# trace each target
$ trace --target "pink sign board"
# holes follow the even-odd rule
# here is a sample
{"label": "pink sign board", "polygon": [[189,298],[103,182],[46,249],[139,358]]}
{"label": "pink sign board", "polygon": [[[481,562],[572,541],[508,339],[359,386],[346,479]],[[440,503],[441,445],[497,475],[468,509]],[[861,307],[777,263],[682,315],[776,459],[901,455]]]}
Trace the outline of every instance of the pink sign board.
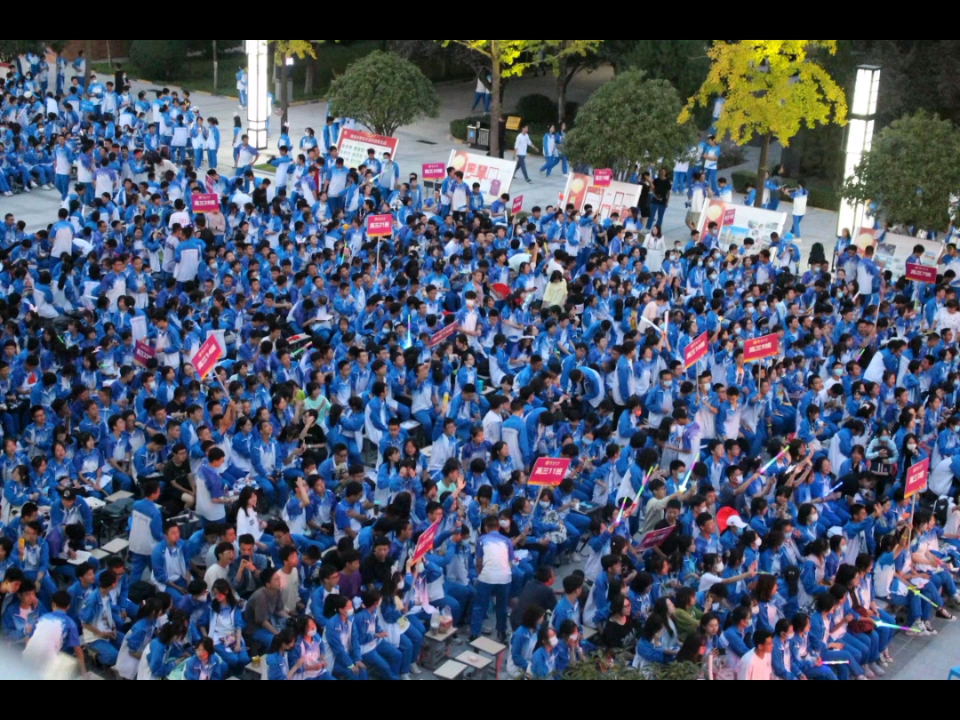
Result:
{"label": "pink sign board", "polygon": [[218,194],[214,193],[204,193],[200,194],[193,194],[191,197],[191,207],[194,212],[207,212],[219,209],[220,203]]}
{"label": "pink sign board", "polygon": [[390,236],[393,232],[393,216],[390,214],[385,214],[381,215],[371,215],[367,217],[367,224],[366,231],[368,236]]}
{"label": "pink sign board", "polygon": [[422,178],[425,180],[443,180],[446,176],[446,167],[444,163],[424,163],[422,166]]}
{"label": "pink sign board", "polygon": [[613,173],[612,169],[600,169],[594,171],[594,185],[598,187],[608,187],[611,185],[613,178]]}
{"label": "pink sign board", "polygon": [[223,351],[215,335],[211,335],[207,339],[201,346],[194,357],[193,362],[194,368],[201,379],[206,377],[223,355]]}

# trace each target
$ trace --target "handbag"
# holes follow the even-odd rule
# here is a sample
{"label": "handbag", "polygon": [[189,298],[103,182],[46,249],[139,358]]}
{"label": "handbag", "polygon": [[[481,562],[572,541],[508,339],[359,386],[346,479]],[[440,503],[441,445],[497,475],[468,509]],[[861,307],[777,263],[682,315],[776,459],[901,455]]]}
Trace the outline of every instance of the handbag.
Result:
{"label": "handbag", "polygon": [[866,619],[855,620],[848,624],[847,630],[855,634],[868,634],[875,629],[875,625],[867,609],[861,606],[853,608],[860,617]]}

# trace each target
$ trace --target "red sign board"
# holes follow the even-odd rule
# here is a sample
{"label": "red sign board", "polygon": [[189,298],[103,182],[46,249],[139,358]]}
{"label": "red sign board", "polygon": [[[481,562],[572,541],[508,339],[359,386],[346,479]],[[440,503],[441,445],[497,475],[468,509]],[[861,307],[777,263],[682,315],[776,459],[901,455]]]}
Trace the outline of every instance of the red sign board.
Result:
{"label": "red sign board", "polygon": [[446,176],[446,167],[444,163],[424,163],[422,166],[422,176],[424,180],[443,180]]}
{"label": "red sign board", "polygon": [[779,339],[777,335],[768,335],[763,337],[747,340],[744,344],[744,361],[748,362],[772,356],[777,355],[779,351]]}
{"label": "red sign board", "polygon": [[419,537],[412,559],[413,564],[419,562],[434,546],[434,542],[440,526],[440,521],[438,521],[426,529]]}
{"label": "red sign board", "polygon": [[456,333],[459,328],[459,322],[453,322],[434,334],[429,341],[428,347],[432,348],[448,339]]}
{"label": "red sign board", "polygon": [[156,356],[156,351],[147,343],[141,340],[136,342],[135,345],[134,360],[141,365],[146,366],[148,361]]}
{"label": "red sign board", "polygon": [[520,212],[522,208],[524,196],[520,195],[513,199],[511,214],[516,214]]}
{"label": "red sign board", "polygon": [[696,363],[706,355],[708,350],[708,333],[705,331],[686,346],[684,350],[684,357],[685,369],[689,368]]}
{"label": "red sign board", "polygon": [[906,278],[912,281],[916,281],[924,283],[936,283],[937,277],[937,268],[926,266],[920,264],[906,263]]}
{"label": "red sign board", "polygon": [[908,467],[906,474],[904,492],[904,497],[908,498],[926,488],[929,472],[929,458]]}
{"label": "red sign board", "polygon": [[611,185],[613,178],[613,173],[612,169],[600,169],[594,171],[594,185],[598,187],[608,187]]}
{"label": "red sign board", "polygon": [[727,226],[734,225],[736,217],[736,209],[729,209],[725,211],[723,221],[723,226]]}
{"label": "red sign board", "polygon": [[194,368],[201,379],[206,377],[223,355],[223,351],[215,335],[211,335],[201,346],[194,357],[193,362]]}
{"label": "red sign board", "polygon": [[641,552],[661,545],[674,531],[677,526],[671,526],[661,529],[652,531],[648,533],[642,538],[639,549]]}
{"label": "red sign board", "polygon": [[214,193],[205,193],[201,194],[193,194],[191,197],[191,207],[194,212],[205,212],[218,210],[220,206],[219,194]]}
{"label": "red sign board", "polygon": [[559,486],[563,479],[572,461],[568,458],[538,458],[535,463],[528,481],[528,485],[543,486]]}
{"label": "red sign board", "polygon": [[366,229],[367,235],[372,237],[379,236],[388,236],[393,234],[393,216],[390,214],[384,214],[382,215],[369,215],[367,218],[367,224]]}

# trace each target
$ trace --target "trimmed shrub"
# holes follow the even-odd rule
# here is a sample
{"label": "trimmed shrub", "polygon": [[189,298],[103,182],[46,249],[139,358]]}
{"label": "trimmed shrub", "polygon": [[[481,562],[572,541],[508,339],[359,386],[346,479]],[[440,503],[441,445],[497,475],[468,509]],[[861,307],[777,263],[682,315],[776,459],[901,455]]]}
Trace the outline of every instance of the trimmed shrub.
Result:
{"label": "trimmed shrub", "polygon": [[130,45],[129,54],[130,62],[147,78],[151,80],[166,80],[172,78],[182,67],[186,54],[186,40],[133,40]]}

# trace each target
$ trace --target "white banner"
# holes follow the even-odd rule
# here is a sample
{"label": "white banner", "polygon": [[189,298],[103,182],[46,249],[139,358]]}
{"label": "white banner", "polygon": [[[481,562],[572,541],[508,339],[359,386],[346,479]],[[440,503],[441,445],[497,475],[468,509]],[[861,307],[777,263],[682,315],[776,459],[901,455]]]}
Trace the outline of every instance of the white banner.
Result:
{"label": "white banner", "polygon": [[383,162],[383,152],[390,152],[392,160],[396,161],[399,140],[395,138],[382,136],[363,131],[348,129],[342,129],[338,141],[339,155],[344,158],[344,163],[347,168],[356,168],[368,161],[368,150],[373,149],[377,160]]}
{"label": "white banner", "polygon": [[[906,260],[912,255],[915,247],[920,246],[924,248],[919,264],[930,267],[937,267],[944,246],[943,242],[893,234],[888,231],[884,236],[881,230],[862,228],[857,232],[855,243],[860,250],[861,256],[866,247],[872,245],[875,249],[874,260],[882,272],[888,270],[892,271],[892,279],[896,280],[906,274]],[[940,268],[939,273],[946,268]],[[877,240],[882,236],[882,240]]]}
{"label": "white banner", "polygon": [[734,203],[726,203],[713,198],[704,207],[698,225],[702,238],[706,233],[706,229],[710,222],[716,222],[720,227],[720,246],[725,252],[730,244],[742,245],[748,236],[753,239],[755,251],[770,244],[770,236],[773,231],[782,235],[787,218],[787,214]]}
{"label": "white banner", "polygon": [[592,175],[569,173],[564,194],[563,207],[571,203],[581,213],[585,205],[590,205],[593,209],[595,216],[605,219],[615,212],[619,214],[621,225],[632,207],[638,207],[641,190],[641,185],[613,181],[607,186],[597,186]]}
{"label": "white banner", "polygon": [[[516,161],[478,155],[462,150],[452,150],[447,166],[463,172],[464,180],[467,186],[468,196],[472,189],[473,183],[478,182],[482,193],[488,206],[503,193],[509,193],[516,167]],[[441,185],[439,180],[436,185]]]}

